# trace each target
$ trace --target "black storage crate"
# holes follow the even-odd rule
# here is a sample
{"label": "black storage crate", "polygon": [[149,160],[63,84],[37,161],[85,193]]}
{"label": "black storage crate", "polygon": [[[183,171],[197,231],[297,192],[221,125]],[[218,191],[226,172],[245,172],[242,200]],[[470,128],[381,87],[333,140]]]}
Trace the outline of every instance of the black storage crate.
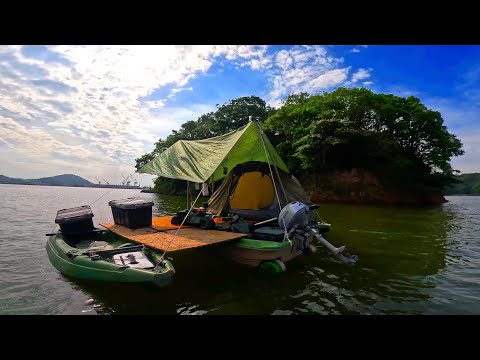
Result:
{"label": "black storage crate", "polygon": [[122,225],[132,229],[143,227],[148,227],[152,225],[152,212],[153,202],[148,201],[136,198],[128,198],[126,199],[109,201],[109,206],[111,206],[115,224]]}
{"label": "black storage crate", "polygon": [[90,206],[86,205],[85,206],[63,209],[58,211],[56,216],[55,223],[59,224],[61,232],[66,235],[79,235],[89,233],[95,229],[93,223],[92,219],[94,215],[93,214]]}

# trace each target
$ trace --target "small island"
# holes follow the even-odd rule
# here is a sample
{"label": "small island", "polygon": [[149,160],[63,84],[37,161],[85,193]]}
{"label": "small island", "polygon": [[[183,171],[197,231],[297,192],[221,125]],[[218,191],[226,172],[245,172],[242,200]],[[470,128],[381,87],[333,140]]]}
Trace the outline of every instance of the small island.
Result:
{"label": "small island", "polygon": [[[301,93],[288,95],[278,109],[268,106],[264,100],[256,96],[241,97],[217,106],[217,110],[200,116],[197,120],[188,121],[166,138],[157,140],[153,151],[135,160],[138,169],[179,140],[199,140],[227,133],[246,124],[252,116],[261,123],[265,132],[291,171],[299,180],[315,202],[335,202],[404,205],[417,205],[440,204],[446,201],[443,194],[460,181],[450,163],[451,158],[464,154],[460,140],[448,131],[440,112],[427,108],[416,96],[402,97],[391,94],[376,93],[364,88],[339,88],[333,91],[315,94]],[[180,194],[186,191],[185,182],[157,177],[153,191],[165,194]]]}

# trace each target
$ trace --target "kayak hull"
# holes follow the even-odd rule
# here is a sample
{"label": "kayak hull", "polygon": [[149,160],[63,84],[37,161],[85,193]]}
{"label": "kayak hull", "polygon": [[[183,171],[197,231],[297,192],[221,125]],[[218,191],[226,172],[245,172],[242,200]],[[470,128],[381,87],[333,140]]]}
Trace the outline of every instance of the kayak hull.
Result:
{"label": "kayak hull", "polygon": [[[130,283],[150,283],[160,287],[168,286],[172,282],[175,271],[171,262],[166,259],[161,262],[161,253],[149,249],[145,249],[145,254],[155,267],[151,269],[136,268],[121,264],[117,264],[112,260],[111,256],[105,255],[91,256],[92,250],[97,254],[109,254],[104,248],[89,248],[79,249],[68,244],[63,238],[59,231],[55,235],[50,235],[46,245],[47,254],[52,265],[61,273],[68,276],[79,279],[95,281]],[[121,244],[122,241],[114,238],[111,234],[103,234],[101,239],[109,244],[108,249],[115,249],[115,245]],[[116,251],[121,251],[119,246]]]}
{"label": "kayak hull", "polygon": [[278,242],[272,241],[243,238],[231,243],[223,245],[218,251],[224,256],[231,259],[233,261],[245,265],[256,267],[266,261],[279,260],[284,263],[291,260],[296,257],[306,253],[304,249],[309,247],[312,241],[312,237],[308,237],[305,241],[298,239],[293,239],[289,241]]}

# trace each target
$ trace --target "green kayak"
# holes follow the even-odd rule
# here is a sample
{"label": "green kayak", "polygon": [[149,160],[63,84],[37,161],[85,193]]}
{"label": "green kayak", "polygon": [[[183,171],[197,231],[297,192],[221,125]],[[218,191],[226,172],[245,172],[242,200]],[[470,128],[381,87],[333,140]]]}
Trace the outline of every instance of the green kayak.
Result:
{"label": "green kayak", "polygon": [[94,227],[92,219],[94,215],[89,205],[59,210],[54,222],[60,226],[56,233],[48,234],[49,238],[46,245],[46,250],[49,258],[54,267],[65,275],[80,279],[110,282],[135,283],[150,283],[162,287],[169,285],[175,273],[172,263],[168,260],[163,258],[161,252],[147,248],[141,244],[136,244],[112,233]]}
{"label": "green kayak", "polygon": [[48,257],[55,268],[65,275],[80,279],[113,282],[136,283],[150,283],[160,287],[166,286],[170,284],[175,273],[172,263],[166,259],[162,260],[160,252],[146,248],[142,245],[126,242],[112,234],[96,228],[91,234],[90,238],[84,239],[74,245],[66,242],[60,230],[54,234],[50,234],[46,246]]}

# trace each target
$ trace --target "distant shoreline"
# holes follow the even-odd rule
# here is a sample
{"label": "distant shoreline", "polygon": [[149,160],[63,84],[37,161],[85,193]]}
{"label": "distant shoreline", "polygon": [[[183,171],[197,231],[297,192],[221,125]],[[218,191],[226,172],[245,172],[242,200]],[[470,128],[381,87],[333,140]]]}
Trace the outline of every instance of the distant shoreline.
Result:
{"label": "distant shoreline", "polygon": [[44,186],[48,186],[69,187],[92,188],[107,188],[128,189],[133,189],[142,190],[143,188],[136,186],[114,185],[95,184],[91,185],[78,185],[64,184],[66,185],[58,184],[46,184],[24,183],[18,183],[0,182],[0,185],[17,185]]}
{"label": "distant shoreline", "polygon": [[102,184],[99,180],[98,183],[89,181],[79,176],[72,174],[63,174],[54,176],[35,179],[30,179],[12,178],[4,175],[0,175],[0,184],[22,185],[47,186],[56,186],[79,187],[125,189],[136,189],[140,190],[144,188],[139,183],[135,181],[133,185],[131,185],[132,183],[126,179],[120,184],[111,184],[106,181]]}
{"label": "distant shoreline", "polygon": [[443,195],[446,196],[480,196],[480,192],[479,194],[453,194]]}

